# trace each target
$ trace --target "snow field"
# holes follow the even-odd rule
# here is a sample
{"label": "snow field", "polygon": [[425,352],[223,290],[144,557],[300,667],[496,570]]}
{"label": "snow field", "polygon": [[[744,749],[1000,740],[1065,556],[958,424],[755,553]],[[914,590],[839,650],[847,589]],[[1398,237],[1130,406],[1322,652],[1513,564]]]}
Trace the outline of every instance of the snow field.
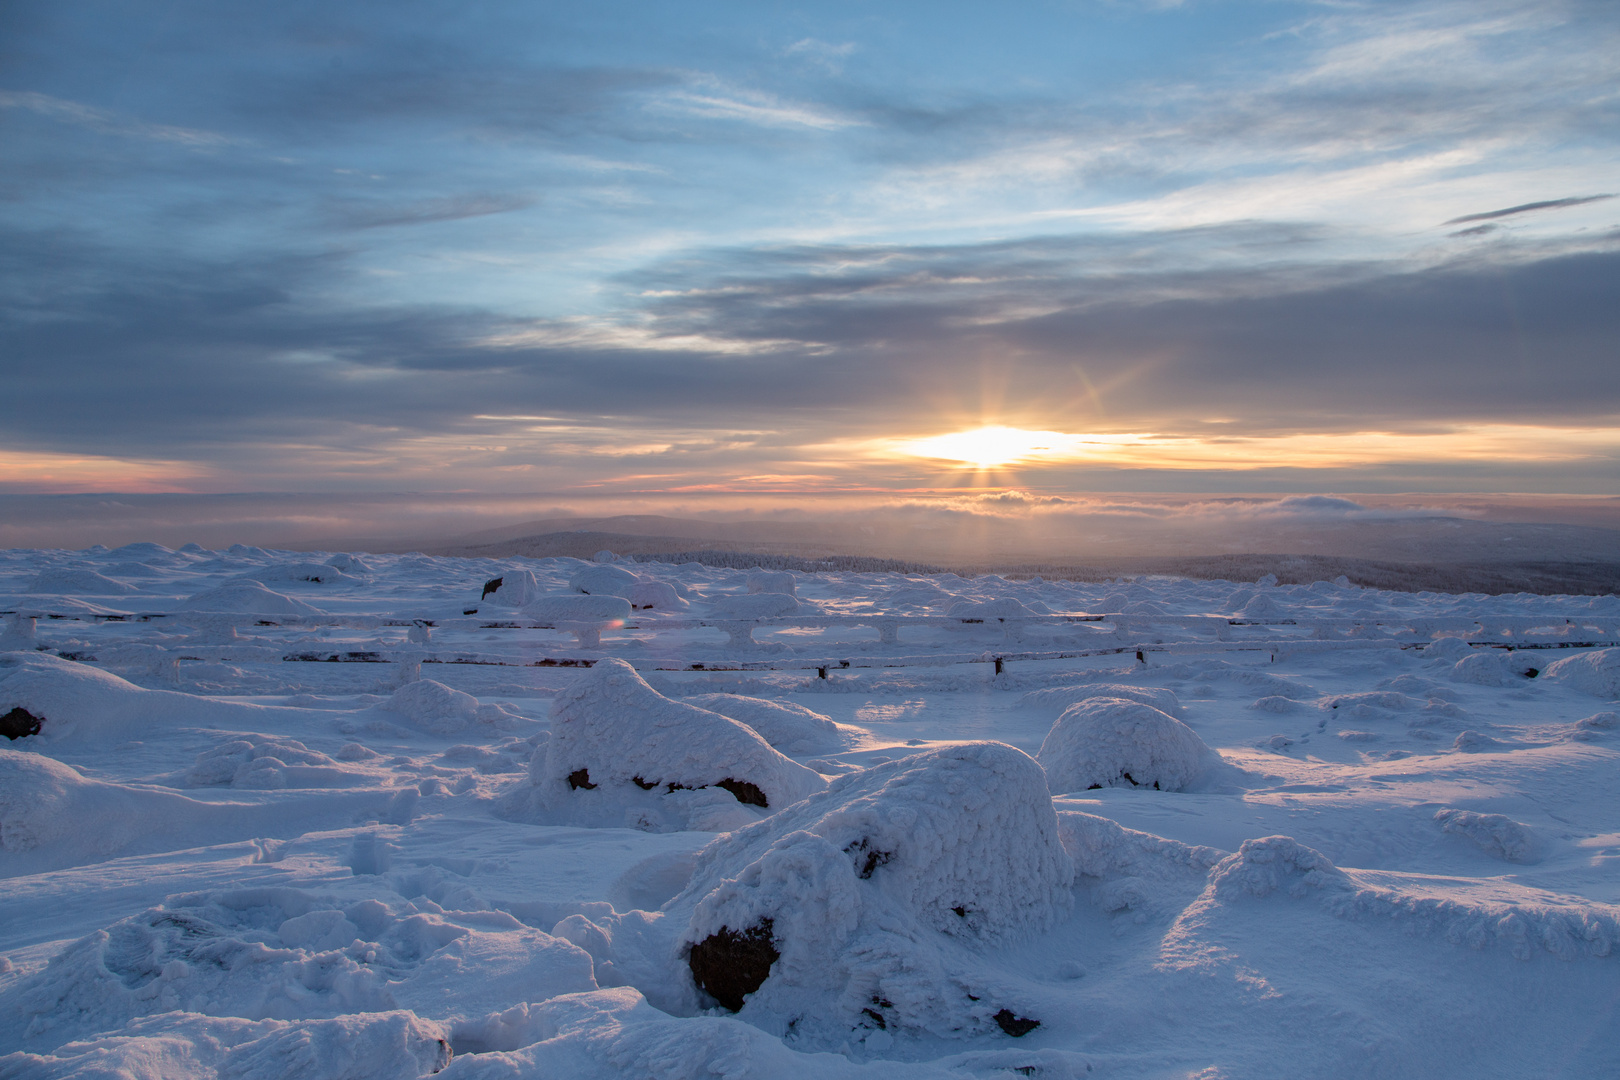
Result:
{"label": "snow field", "polygon": [[[132,546],[117,551],[0,553],[0,706],[8,736],[0,745],[0,1016],[0,1077],[803,1076],[1607,1076],[1620,1046],[1606,1003],[1620,997],[1620,740],[1616,599],[1385,594],[1322,581],[1309,587],[1161,580],[1096,584],[851,574],[776,574],[568,559],[496,561]],[[856,618],[934,616],[887,637]],[[712,624],[761,617],[755,644]],[[1086,613],[1119,613],[1122,623],[1062,621]]]}

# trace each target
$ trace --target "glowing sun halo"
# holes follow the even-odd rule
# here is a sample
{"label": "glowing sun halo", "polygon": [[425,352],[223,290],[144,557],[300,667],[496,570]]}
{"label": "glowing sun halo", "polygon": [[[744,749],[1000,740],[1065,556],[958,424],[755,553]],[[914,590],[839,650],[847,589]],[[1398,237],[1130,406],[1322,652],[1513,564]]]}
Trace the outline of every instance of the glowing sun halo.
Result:
{"label": "glowing sun halo", "polygon": [[1034,458],[1061,456],[1070,451],[1079,440],[1079,436],[1050,431],[1033,431],[1002,426],[985,426],[977,429],[912,440],[901,445],[903,452],[916,456],[951,460],[982,468],[988,468]]}

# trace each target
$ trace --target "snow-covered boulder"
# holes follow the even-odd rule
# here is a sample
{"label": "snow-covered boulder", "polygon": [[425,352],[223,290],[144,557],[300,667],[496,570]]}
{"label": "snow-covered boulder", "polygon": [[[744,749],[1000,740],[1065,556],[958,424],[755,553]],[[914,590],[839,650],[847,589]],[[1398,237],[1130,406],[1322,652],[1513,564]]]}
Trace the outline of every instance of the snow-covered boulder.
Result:
{"label": "snow-covered boulder", "polygon": [[177,606],[177,610],[205,612],[280,615],[319,614],[318,609],[302,601],[270,589],[256,581],[238,580],[202,591],[184,600]]}
{"label": "snow-covered boulder", "polygon": [[636,574],[615,565],[603,564],[586,566],[570,577],[569,588],[575,592],[593,595],[615,596],[628,598],[632,589],[639,580]]}
{"label": "snow-covered boulder", "polygon": [[[605,658],[584,674],[553,700],[551,737],[531,760],[528,786],[509,809],[517,814],[565,811],[570,818],[660,828],[678,820],[696,795],[704,809],[716,800],[722,808],[755,807],[772,813],[826,787],[823,777],[781,754],[749,727],[708,710],[664,697],[647,684],[627,662]],[[744,823],[756,815],[729,815],[728,823]]]}
{"label": "snow-covered boulder", "polygon": [[748,574],[746,580],[747,592],[751,594],[776,593],[792,596],[796,594],[796,580],[794,574],[784,571],[778,572],[755,570]]}
{"label": "snow-covered boulder", "polygon": [[326,560],[325,565],[336,568],[345,574],[359,576],[373,573],[373,568],[358,555],[351,553],[339,553]]}
{"label": "snow-covered boulder", "polygon": [[29,581],[24,591],[28,594],[108,596],[130,594],[139,591],[131,586],[107,577],[95,571],[81,568],[58,568],[41,571]]}
{"label": "snow-covered boulder", "polygon": [[480,706],[478,700],[473,696],[428,679],[422,679],[401,685],[380,708],[402,716],[413,726],[435,734],[452,734],[465,730],[478,720]]}
{"label": "snow-covered boulder", "polygon": [[1620,648],[1609,648],[1580,653],[1555,661],[1547,666],[1543,674],[1544,678],[1605,699],[1620,698]]}
{"label": "snow-covered boulder", "polygon": [[1144,786],[1167,791],[1185,791],[1198,785],[1222,767],[1222,760],[1191,728],[1156,707],[1119,698],[1095,698],[1067,708],[1049,732],[1037,756],[1053,792],[1070,792],[1102,787]]}
{"label": "snow-covered boulder", "polygon": [[1544,661],[1542,657],[1530,652],[1490,649],[1465,656],[1454,664],[1449,676],[1454,681],[1492,687],[1505,687],[1521,684],[1528,678],[1535,677]]}
{"label": "snow-covered boulder", "polygon": [[485,582],[479,602],[506,607],[521,608],[543,595],[543,590],[531,570],[516,570],[506,572]]}
{"label": "snow-covered boulder", "polygon": [[637,581],[631,588],[627,597],[633,609],[682,610],[689,607],[688,602],[682,598],[673,586],[666,582],[645,578]]}
{"label": "snow-covered boulder", "polygon": [[749,828],[719,838],[701,853],[689,887],[665,908],[666,917],[686,922],[676,950],[704,992],[767,1030],[794,1020],[805,1037],[835,1046],[855,1028],[883,1028],[958,1037],[1001,1029],[1019,1035],[1037,1025],[1000,981],[981,974],[973,947],[1048,929],[1068,905],[1074,865],[1061,844],[1056,817],[1040,766],[1020,751],[1000,743],[969,743],[923,752],[838,778],[829,788]]}
{"label": "snow-covered boulder", "polygon": [[794,597],[783,593],[758,593],[725,595],[717,599],[712,613],[717,617],[752,618],[774,617],[792,614],[800,610],[800,604]]}
{"label": "snow-covered boulder", "polygon": [[838,724],[827,717],[794,703],[723,693],[711,693],[684,697],[685,702],[723,715],[746,725],[776,748],[790,754],[830,753],[843,749],[847,742]]}
{"label": "snow-covered boulder", "polygon": [[1444,832],[1465,838],[1486,853],[1509,862],[1525,864],[1540,861],[1542,846],[1539,838],[1531,827],[1500,814],[1482,813],[1446,807],[1435,813],[1434,820]]}
{"label": "snow-covered boulder", "polygon": [[1114,683],[1091,683],[1068,686],[1051,687],[1026,693],[1018,701],[1019,706],[1049,709],[1060,714],[1073,705],[1097,698],[1117,698],[1149,705],[1173,716],[1180,716],[1181,704],[1176,694],[1167,688],[1133,686]]}

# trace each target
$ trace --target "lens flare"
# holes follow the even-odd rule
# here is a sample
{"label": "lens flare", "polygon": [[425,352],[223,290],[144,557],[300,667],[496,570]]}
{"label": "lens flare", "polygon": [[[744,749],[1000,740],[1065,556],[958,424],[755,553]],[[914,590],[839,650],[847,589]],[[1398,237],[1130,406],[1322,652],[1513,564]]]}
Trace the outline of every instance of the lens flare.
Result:
{"label": "lens flare", "polygon": [[914,456],[949,460],[983,469],[1036,459],[1069,456],[1083,440],[1082,436],[1050,431],[1035,431],[1003,426],[986,426],[977,429],[906,441],[899,445],[900,452]]}

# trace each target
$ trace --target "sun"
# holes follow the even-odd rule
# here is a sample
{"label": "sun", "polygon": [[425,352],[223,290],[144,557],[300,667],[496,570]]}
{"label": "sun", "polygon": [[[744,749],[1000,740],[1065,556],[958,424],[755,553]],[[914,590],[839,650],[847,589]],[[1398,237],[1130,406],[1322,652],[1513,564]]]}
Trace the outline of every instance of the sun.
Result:
{"label": "sun", "polygon": [[1064,455],[1071,450],[1080,437],[1059,432],[1035,431],[1003,426],[986,426],[977,429],[906,441],[900,445],[901,451],[914,456],[951,460],[982,469],[1008,465],[1019,461]]}

